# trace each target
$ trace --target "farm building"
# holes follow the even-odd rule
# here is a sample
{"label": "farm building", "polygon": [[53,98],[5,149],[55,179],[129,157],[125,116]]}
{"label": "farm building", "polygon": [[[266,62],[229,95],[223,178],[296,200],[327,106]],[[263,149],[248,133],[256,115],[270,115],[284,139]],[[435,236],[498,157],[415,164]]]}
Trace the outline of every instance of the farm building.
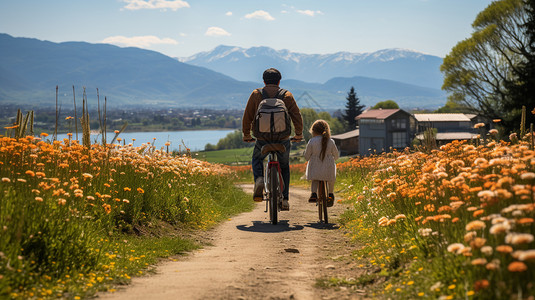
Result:
{"label": "farm building", "polygon": [[401,109],[371,109],[364,112],[360,115],[356,117],[359,127],[359,155],[366,155],[388,151],[392,148],[399,149],[403,149],[410,146],[416,124],[414,117],[409,113]]}
{"label": "farm building", "polygon": [[340,153],[340,156],[354,155],[359,153],[359,128],[351,131],[336,135],[331,136],[335,143]]}

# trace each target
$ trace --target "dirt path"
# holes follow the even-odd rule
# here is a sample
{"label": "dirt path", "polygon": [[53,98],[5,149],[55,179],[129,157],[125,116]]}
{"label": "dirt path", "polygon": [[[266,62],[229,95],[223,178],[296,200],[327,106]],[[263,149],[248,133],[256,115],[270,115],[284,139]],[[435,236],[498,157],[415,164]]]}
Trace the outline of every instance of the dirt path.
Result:
{"label": "dirt path", "polygon": [[[241,214],[222,224],[210,232],[213,245],[181,258],[175,262],[165,262],[158,266],[156,275],[134,279],[130,285],[114,293],[100,294],[98,298],[107,299],[309,299],[359,299],[364,295],[358,291],[344,288],[326,289],[315,287],[316,279],[333,276],[349,278],[358,276],[361,272],[348,257],[352,246],[348,243],[336,224],[323,225],[318,223],[318,215],[316,205],[307,203],[309,194],[307,190],[291,187],[290,192],[290,211],[280,213],[279,225],[270,225],[264,203],[258,204],[252,212]],[[336,203],[329,213],[331,223],[336,222],[340,213],[346,208]],[[252,185],[243,185],[243,189],[252,194]]]}

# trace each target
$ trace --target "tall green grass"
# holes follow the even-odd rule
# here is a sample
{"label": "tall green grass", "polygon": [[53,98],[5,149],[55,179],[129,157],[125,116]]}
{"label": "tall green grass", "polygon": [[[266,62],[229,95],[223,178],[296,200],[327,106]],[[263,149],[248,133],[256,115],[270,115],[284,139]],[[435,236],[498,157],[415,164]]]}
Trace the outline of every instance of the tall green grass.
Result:
{"label": "tall green grass", "polygon": [[[208,228],[229,215],[252,208],[250,198],[233,186],[235,174],[222,166],[206,163],[187,156],[171,156],[145,145],[141,147],[110,145],[81,145],[76,141],[45,141],[48,135],[44,134],[39,139],[29,136],[17,139],[0,136],[0,232],[0,298],[64,297],[70,298],[90,295],[114,282],[125,280],[148,267],[155,257],[175,254],[194,247],[179,237],[169,237],[166,229],[149,238],[134,238],[153,232],[153,228],[167,224],[172,227]],[[161,250],[149,245],[161,245]]]}

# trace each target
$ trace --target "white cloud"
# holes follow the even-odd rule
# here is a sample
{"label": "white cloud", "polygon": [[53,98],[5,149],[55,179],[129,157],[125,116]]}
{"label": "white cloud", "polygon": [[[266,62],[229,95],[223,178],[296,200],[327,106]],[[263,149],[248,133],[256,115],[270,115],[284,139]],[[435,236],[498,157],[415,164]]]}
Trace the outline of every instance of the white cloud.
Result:
{"label": "white cloud", "polygon": [[316,15],[320,15],[324,14],[322,12],[318,10],[319,11],[305,10],[297,10],[298,13],[309,16],[314,17]]}
{"label": "white cloud", "polygon": [[165,38],[161,39],[155,36],[136,36],[132,37],[118,36],[110,36],[101,41],[102,43],[115,44],[113,45],[124,46],[135,47],[146,48],[152,45],[157,44],[166,44],[175,45],[179,43],[177,41],[170,38]]}
{"label": "white cloud", "polygon": [[259,19],[264,20],[271,21],[275,20],[269,13],[263,10],[258,10],[254,12],[246,15],[245,16],[246,19]]}
{"label": "white cloud", "polygon": [[229,11],[224,15],[228,16],[232,16],[234,14],[230,11]]}
{"label": "white cloud", "polygon": [[210,36],[214,37],[221,36],[228,36],[232,35],[225,30],[219,27],[209,27],[205,33],[205,36]]}
{"label": "white cloud", "polygon": [[162,10],[170,9],[175,11],[182,8],[189,8],[190,6],[187,1],[179,0],[124,0],[122,1],[128,4],[123,7],[128,10],[152,9],[164,9]]}

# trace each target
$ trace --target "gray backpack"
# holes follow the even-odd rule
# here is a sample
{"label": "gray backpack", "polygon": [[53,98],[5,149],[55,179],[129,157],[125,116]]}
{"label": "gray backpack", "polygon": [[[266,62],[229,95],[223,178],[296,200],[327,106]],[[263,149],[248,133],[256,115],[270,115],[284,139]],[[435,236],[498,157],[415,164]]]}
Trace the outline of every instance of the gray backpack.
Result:
{"label": "gray backpack", "polygon": [[254,119],[253,128],[253,134],[255,138],[270,141],[277,141],[290,136],[291,132],[291,120],[287,108],[282,100],[287,91],[284,89],[280,89],[274,98],[270,98],[264,89],[259,89],[263,98],[259,105]]}

